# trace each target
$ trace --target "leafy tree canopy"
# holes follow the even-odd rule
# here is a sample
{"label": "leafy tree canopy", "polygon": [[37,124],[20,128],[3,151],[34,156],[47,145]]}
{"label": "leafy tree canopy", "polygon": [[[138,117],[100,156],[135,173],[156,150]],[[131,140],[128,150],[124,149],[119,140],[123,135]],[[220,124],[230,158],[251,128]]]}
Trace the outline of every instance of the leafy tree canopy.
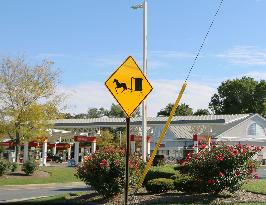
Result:
{"label": "leafy tree canopy", "polygon": [[52,126],[47,120],[52,120],[57,118],[59,113],[59,107],[63,100],[63,95],[57,94],[57,87],[59,83],[59,71],[52,69],[53,63],[45,60],[40,64],[31,66],[26,63],[23,58],[18,57],[16,58],[3,58],[0,64],[0,131],[3,133],[8,134],[11,139],[16,138],[16,142],[18,143],[29,140],[34,137],[47,134],[46,130]]}
{"label": "leafy tree canopy", "polygon": [[197,111],[192,114],[194,115],[210,115],[210,113],[208,109],[198,109]]}
{"label": "leafy tree canopy", "polygon": [[[190,106],[184,103],[182,103],[182,104],[178,106],[174,115],[177,116],[185,116],[192,115],[193,113],[193,112],[192,108],[188,107]],[[164,109],[160,110],[157,114],[157,116],[169,116],[172,109],[174,105],[175,104],[169,103]]]}
{"label": "leafy tree canopy", "polygon": [[213,95],[209,104],[209,108],[216,114],[237,114],[252,113],[256,113],[260,114],[265,117],[266,115],[266,109],[265,105],[266,97],[266,80],[257,81],[250,77],[243,77],[240,79],[236,79],[224,81],[218,88],[218,92]]}
{"label": "leafy tree canopy", "polygon": [[114,145],[114,138],[112,133],[111,133],[107,130],[103,130],[102,132],[101,130],[101,134],[100,136],[97,140],[97,146],[100,147],[107,147],[111,145]]}
{"label": "leafy tree canopy", "polygon": [[[110,108],[110,110],[106,109],[105,109],[102,107],[98,109],[99,108],[92,108],[88,109],[87,113],[81,113],[74,115],[73,115],[69,113],[64,113],[64,118],[69,119],[74,119],[72,118],[79,119],[84,119],[95,118],[99,118],[104,116],[111,117],[125,117],[124,113],[122,109],[119,105],[113,104],[112,104]],[[140,112],[138,108],[133,115],[133,117],[136,117],[140,116]]]}

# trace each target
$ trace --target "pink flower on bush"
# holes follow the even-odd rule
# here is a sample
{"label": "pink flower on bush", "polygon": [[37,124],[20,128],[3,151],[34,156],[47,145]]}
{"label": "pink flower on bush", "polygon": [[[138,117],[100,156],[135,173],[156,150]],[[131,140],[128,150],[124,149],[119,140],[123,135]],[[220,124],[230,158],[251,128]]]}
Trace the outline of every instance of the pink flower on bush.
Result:
{"label": "pink flower on bush", "polygon": [[219,156],[217,156],[215,157],[217,161],[224,161],[224,157],[221,155]]}
{"label": "pink flower on bush", "polygon": [[106,164],[108,162],[104,159],[100,162]]}
{"label": "pink flower on bush", "polygon": [[120,166],[120,161],[119,160],[115,160],[114,164],[117,166]]}
{"label": "pink flower on bush", "polygon": [[210,183],[210,185],[215,183],[215,180],[214,179],[210,179],[206,182],[208,182],[209,185]]}
{"label": "pink flower on bush", "polygon": [[110,166],[109,165],[105,159],[103,159],[100,164],[100,168],[106,167]]}
{"label": "pink flower on bush", "polygon": [[89,161],[93,159],[92,158],[91,156],[85,156],[84,159],[85,160]]}
{"label": "pink flower on bush", "polygon": [[186,161],[189,161],[191,158],[190,153],[188,153],[186,157]]}
{"label": "pink flower on bush", "polygon": [[240,175],[240,171],[238,169],[235,173],[236,176],[239,176]]}
{"label": "pink flower on bush", "polygon": [[224,173],[223,172],[219,172],[219,176],[222,177],[224,177]]}
{"label": "pink flower on bush", "polygon": [[256,147],[250,148],[246,145],[235,145],[235,146],[223,144],[218,144],[210,150],[202,150],[197,154],[193,154],[190,156],[190,160],[186,162],[185,166],[187,166],[188,172],[191,175],[198,181],[206,182],[202,189],[207,192],[219,192],[223,190],[227,190],[231,192],[234,192],[239,189],[241,183],[245,180],[253,176],[252,170],[257,168],[256,161],[252,158],[261,150]]}
{"label": "pink flower on bush", "polygon": [[236,156],[239,152],[236,148],[233,152]]}
{"label": "pink flower on bush", "polygon": [[[91,160],[84,160],[83,163],[78,166],[76,176],[86,183],[93,187],[100,195],[107,197],[112,197],[122,192],[125,182],[124,178],[125,176],[125,150],[117,147],[110,147],[106,148],[103,148],[96,151],[92,156]],[[139,180],[139,176],[142,172],[145,164],[143,162],[139,157],[130,155],[130,162],[134,165],[129,173],[130,177],[130,186],[135,186]]]}
{"label": "pink flower on bush", "polygon": [[240,144],[235,145],[239,148],[242,148],[242,145]]}

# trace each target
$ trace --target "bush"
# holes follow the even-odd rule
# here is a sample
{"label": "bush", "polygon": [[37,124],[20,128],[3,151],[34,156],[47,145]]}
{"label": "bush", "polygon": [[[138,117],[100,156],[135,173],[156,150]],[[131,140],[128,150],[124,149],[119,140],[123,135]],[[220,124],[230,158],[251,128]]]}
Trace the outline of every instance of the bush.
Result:
{"label": "bush", "polygon": [[15,172],[16,171],[18,167],[18,163],[14,162],[10,164],[10,168],[11,172]]}
{"label": "bush", "polygon": [[173,190],[174,188],[174,181],[173,179],[159,178],[157,179],[155,179],[149,180],[145,186],[147,191],[153,193],[159,193],[166,192],[170,190]]}
{"label": "bush", "polygon": [[[91,157],[87,157],[87,159],[81,165],[77,167],[77,171],[76,176],[87,184],[92,186],[99,194],[105,197],[112,197],[118,194],[123,192],[124,187],[125,183],[125,151],[119,148],[102,148],[94,153]],[[129,173],[130,177],[129,184],[132,187],[136,185],[141,176],[144,165],[143,161],[139,158],[135,156],[130,156],[129,167]]]}
{"label": "bush", "polygon": [[179,175],[174,181],[174,186],[177,191],[179,191],[189,193],[197,193],[201,192],[201,183],[198,181],[197,181],[192,177],[188,175]]}
{"label": "bush", "polygon": [[143,184],[145,185],[147,182],[153,179],[162,178],[167,178],[169,179],[179,173],[173,169],[175,168],[173,166],[169,166],[165,165],[167,166],[162,166],[152,167],[148,172],[146,176]]}
{"label": "bush", "polygon": [[201,184],[202,191],[209,192],[215,192],[217,193],[226,190],[234,192],[240,188],[247,178],[251,178],[257,167],[256,161],[251,158],[263,149],[262,148],[253,146],[243,145],[238,144],[234,146],[222,144],[218,145],[214,145],[210,151],[206,150],[203,150],[197,154],[187,155],[187,161],[185,165],[188,169],[189,173],[195,180]]}
{"label": "bush", "polygon": [[175,170],[180,172],[182,174],[186,174],[184,175],[188,174],[188,167],[186,165],[186,161],[184,160],[180,160],[178,163],[180,164],[174,167]]}
{"label": "bush", "polygon": [[155,155],[153,162],[153,166],[161,166],[165,165],[166,160],[164,155]]}
{"label": "bush", "polygon": [[34,173],[38,168],[38,166],[36,162],[34,161],[25,161],[27,162],[23,163],[22,167],[22,171],[26,173],[26,175],[30,175]]}
{"label": "bush", "polygon": [[0,176],[1,176],[6,173],[9,172],[10,168],[10,162],[9,161],[4,159],[0,159]]}

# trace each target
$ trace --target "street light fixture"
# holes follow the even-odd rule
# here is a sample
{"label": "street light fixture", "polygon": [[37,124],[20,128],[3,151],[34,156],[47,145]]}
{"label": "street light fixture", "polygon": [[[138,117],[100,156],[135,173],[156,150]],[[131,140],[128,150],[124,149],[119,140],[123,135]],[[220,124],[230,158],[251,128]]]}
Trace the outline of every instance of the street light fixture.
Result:
{"label": "street light fixture", "polygon": [[[143,10],[143,72],[146,77],[147,75],[147,0],[144,0],[142,4],[140,4],[130,7],[133,9],[137,9],[142,8]],[[147,152],[147,113],[146,100],[144,100],[142,104],[142,156],[144,161],[146,162]]]}
{"label": "street light fixture", "polygon": [[143,4],[137,4],[139,5],[135,5],[130,8],[135,9],[143,8]]}

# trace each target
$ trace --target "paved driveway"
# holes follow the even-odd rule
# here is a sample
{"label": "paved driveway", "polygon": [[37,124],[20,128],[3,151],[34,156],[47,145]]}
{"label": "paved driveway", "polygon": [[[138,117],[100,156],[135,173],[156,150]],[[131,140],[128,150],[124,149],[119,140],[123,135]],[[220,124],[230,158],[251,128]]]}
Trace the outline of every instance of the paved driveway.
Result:
{"label": "paved driveway", "polygon": [[14,201],[20,201],[37,197],[49,196],[58,195],[77,192],[88,191],[89,189],[84,183],[78,182],[76,183],[71,183],[57,184],[53,183],[53,184],[31,185],[16,185],[4,186],[0,186],[0,203],[2,203]]}
{"label": "paved driveway", "polygon": [[266,166],[261,166],[257,171],[259,178],[263,178],[266,179]]}

